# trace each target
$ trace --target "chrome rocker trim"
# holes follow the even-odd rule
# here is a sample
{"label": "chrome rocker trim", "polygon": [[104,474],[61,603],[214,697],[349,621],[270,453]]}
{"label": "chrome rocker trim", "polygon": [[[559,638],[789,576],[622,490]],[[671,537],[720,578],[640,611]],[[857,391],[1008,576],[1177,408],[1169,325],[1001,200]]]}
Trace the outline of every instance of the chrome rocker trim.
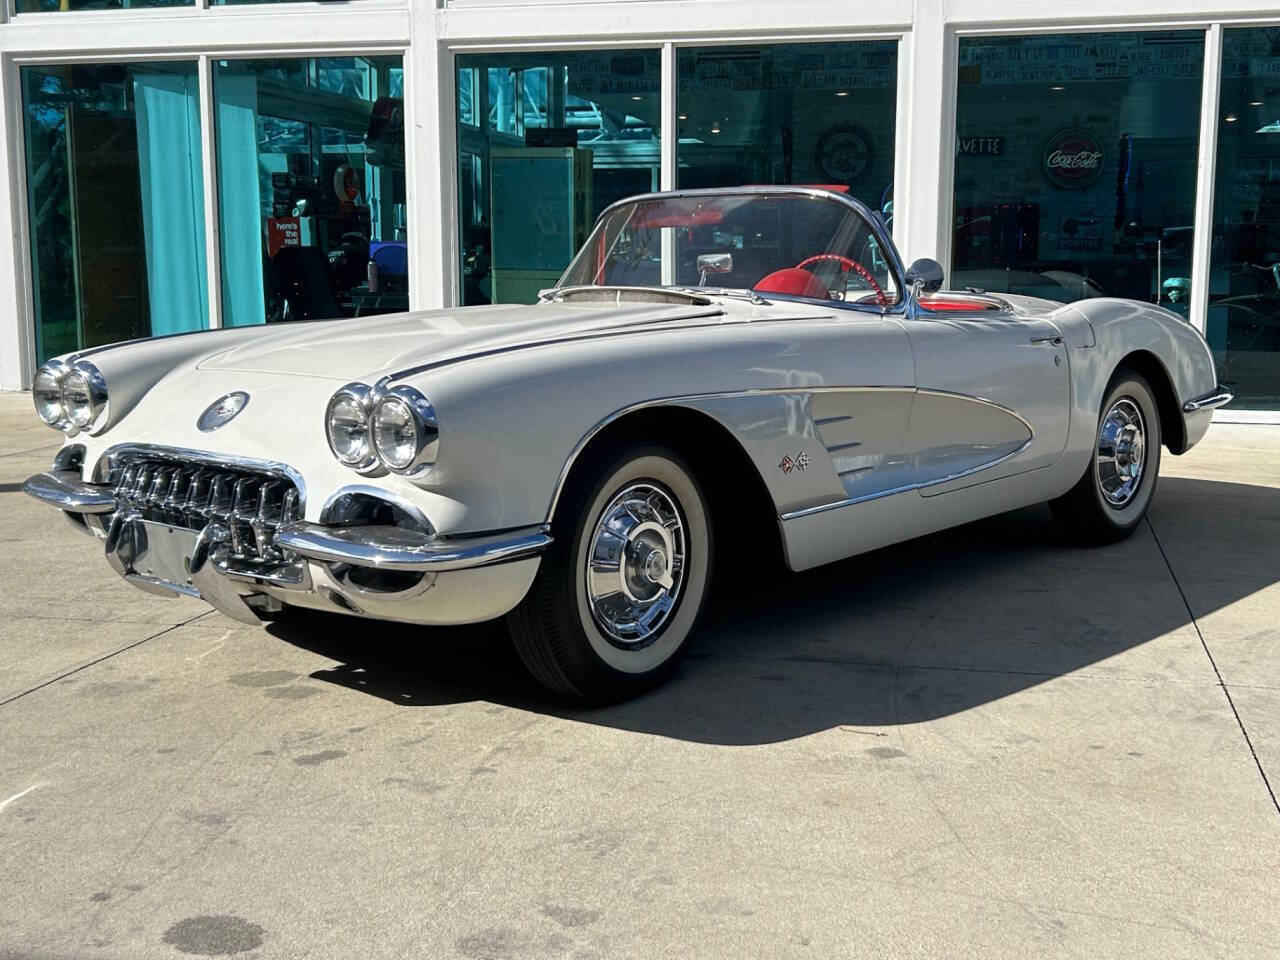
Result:
{"label": "chrome rocker trim", "polygon": [[1230,402],[1234,399],[1234,393],[1220,386],[1214,390],[1185,402],[1182,407],[1184,413],[1192,413],[1206,409],[1214,409]]}
{"label": "chrome rocker trim", "polygon": [[305,521],[294,521],[281,527],[276,533],[276,543],[286,549],[314,561],[404,572],[442,572],[470,569],[518,560],[538,555],[553,541],[545,526],[511,531],[506,533],[471,538],[447,539],[406,528],[387,525],[331,526]]}
{"label": "chrome rocker trim", "polygon": [[83,514],[104,514],[113,512],[116,507],[114,492],[110,487],[83,482],[80,478],[81,474],[78,469],[46,472],[30,476],[22,485],[23,491],[33,497],[68,513]]}

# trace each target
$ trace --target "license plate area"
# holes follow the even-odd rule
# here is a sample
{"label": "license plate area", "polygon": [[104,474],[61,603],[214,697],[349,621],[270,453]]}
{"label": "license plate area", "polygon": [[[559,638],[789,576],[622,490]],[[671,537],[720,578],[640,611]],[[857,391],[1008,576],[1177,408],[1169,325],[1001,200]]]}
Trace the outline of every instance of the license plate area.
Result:
{"label": "license plate area", "polygon": [[191,576],[191,562],[198,536],[197,531],[134,518],[122,529],[117,551],[128,572],[155,583],[167,585],[179,592],[198,595]]}

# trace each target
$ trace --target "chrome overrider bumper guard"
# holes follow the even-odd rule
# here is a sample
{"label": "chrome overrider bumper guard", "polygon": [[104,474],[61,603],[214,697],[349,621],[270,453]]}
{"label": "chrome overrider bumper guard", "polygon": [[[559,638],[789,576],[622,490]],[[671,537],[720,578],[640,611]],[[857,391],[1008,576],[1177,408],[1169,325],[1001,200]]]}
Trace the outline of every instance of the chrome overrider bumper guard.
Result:
{"label": "chrome overrider bumper guard", "polygon": [[[200,597],[227,615],[244,622],[259,624],[264,614],[279,609],[279,599],[255,588],[269,587],[285,596],[287,591],[314,592],[311,577],[305,574],[298,583],[235,572],[217,561],[223,530],[213,524],[198,532],[169,529],[163,524],[138,520],[119,507],[112,487],[82,481],[79,470],[55,470],[31,476],[23,484],[24,492],[79,519],[93,518],[87,529],[104,540],[109,564],[129,582],[151,593],[167,596],[187,595]],[[298,556],[334,569],[337,565],[391,572],[433,574],[469,570],[522,560],[540,555],[553,540],[546,527],[533,527],[477,537],[450,538],[390,525],[329,525],[297,520],[280,524],[274,543]],[[159,569],[185,571],[184,583],[147,573],[153,564]]]}
{"label": "chrome overrider bumper guard", "polygon": [[22,485],[23,491],[37,499],[70,513],[96,515],[112,513],[117,507],[113,490],[106,486],[87,483],[81,480],[79,471],[66,470],[41,473],[29,477]]}
{"label": "chrome overrider bumper guard", "polygon": [[1230,402],[1234,399],[1234,395],[1229,389],[1220,386],[1205,394],[1187,401],[1183,405],[1183,412],[1188,414],[1207,409],[1214,409]]}

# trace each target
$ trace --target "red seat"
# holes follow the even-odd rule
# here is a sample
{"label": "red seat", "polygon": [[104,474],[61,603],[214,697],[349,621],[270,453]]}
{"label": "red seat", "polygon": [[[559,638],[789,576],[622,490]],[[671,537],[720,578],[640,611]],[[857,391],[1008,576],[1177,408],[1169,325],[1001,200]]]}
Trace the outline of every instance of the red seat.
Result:
{"label": "red seat", "polygon": [[826,286],[814,273],[801,268],[791,267],[776,271],[764,277],[753,288],[759,292],[770,292],[817,299],[829,299],[830,295]]}

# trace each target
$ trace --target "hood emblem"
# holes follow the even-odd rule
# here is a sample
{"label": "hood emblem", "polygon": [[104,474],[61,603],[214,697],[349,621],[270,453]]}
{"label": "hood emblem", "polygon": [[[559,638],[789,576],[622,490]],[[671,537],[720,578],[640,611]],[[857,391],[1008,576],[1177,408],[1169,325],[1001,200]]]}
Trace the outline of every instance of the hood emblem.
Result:
{"label": "hood emblem", "polygon": [[210,432],[220,428],[233,419],[246,407],[250,399],[248,394],[242,391],[237,391],[225,395],[214,402],[202,412],[197,422],[197,428],[203,432]]}

